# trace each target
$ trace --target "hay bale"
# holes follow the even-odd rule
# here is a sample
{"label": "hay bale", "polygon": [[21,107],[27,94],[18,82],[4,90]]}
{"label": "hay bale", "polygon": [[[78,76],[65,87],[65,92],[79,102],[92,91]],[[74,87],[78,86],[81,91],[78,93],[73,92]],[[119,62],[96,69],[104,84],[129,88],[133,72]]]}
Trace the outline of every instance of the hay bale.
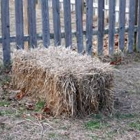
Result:
{"label": "hay bale", "polygon": [[50,109],[52,114],[56,116],[62,115],[71,116],[84,115],[88,115],[95,112],[107,109],[110,110],[112,109],[112,102],[113,104],[112,95],[113,75],[109,64],[105,64],[101,62],[95,58],[94,59],[89,56],[85,55],[81,55],[71,51],[70,49],[66,49],[62,47],[55,48],[51,47],[48,49],[35,49],[28,52],[21,50],[15,52],[14,54],[12,70],[12,83],[15,88],[24,91],[26,95],[31,96],[34,98],[39,98],[46,101],[46,106]]}

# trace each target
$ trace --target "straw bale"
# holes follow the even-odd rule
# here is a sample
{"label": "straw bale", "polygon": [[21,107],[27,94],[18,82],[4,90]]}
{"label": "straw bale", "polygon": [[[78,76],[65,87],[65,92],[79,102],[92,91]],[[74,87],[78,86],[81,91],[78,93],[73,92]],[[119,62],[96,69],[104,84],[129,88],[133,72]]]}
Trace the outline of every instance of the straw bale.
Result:
{"label": "straw bale", "polygon": [[113,103],[112,87],[113,85],[113,75],[111,67],[107,64],[101,62],[96,58],[92,58],[87,55],[82,55],[65,48],[61,47],[50,47],[47,49],[34,49],[30,51],[19,50],[14,53],[12,71],[12,83],[15,88],[24,91],[26,95],[31,96],[34,98],[39,98],[46,101],[47,106],[51,111],[54,116],[64,115],[69,116],[83,116],[103,110],[107,110],[111,111]]}

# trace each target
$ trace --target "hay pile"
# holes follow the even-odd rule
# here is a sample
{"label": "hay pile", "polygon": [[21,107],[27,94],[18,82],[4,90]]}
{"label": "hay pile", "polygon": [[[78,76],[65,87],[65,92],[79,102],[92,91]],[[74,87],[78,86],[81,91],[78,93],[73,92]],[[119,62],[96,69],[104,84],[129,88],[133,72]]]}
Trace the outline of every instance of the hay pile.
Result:
{"label": "hay pile", "polygon": [[70,49],[66,49],[62,47],[55,48],[51,47],[48,49],[35,49],[28,52],[21,50],[14,53],[13,63],[12,70],[12,83],[15,88],[24,91],[26,95],[31,96],[34,98],[39,98],[46,101],[46,106],[50,109],[52,114],[56,116],[62,115],[71,116],[88,115],[106,109],[111,110],[113,101],[112,98],[112,93],[111,91],[113,82],[113,78],[112,71],[109,65],[101,63],[98,59],[93,59],[89,56],[85,55],[84,56],[71,51]]}

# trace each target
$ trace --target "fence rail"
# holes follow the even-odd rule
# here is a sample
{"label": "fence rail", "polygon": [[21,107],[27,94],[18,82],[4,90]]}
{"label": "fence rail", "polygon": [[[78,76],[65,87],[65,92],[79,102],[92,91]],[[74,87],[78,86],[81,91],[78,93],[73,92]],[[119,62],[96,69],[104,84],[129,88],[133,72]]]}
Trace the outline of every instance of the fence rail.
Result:
{"label": "fence rail", "polygon": [[[135,21],[136,16],[140,16],[140,0],[138,0],[138,7],[135,3],[137,0],[119,0],[119,5],[116,5],[117,0],[108,0],[109,4],[108,10],[109,18],[109,25],[106,29],[104,21],[105,16],[106,2],[103,0],[99,0],[95,5],[94,0],[86,0],[86,9],[85,13],[83,13],[83,0],[75,0],[75,13],[74,11],[75,19],[75,23],[76,28],[73,30],[72,22],[73,20],[72,13],[71,0],[66,0],[62,1],[63,3],[63,13],[61,7],[61,1],[57,0],[39,0],[40,4],[41,8],[40,7],[41,23],[41,33],[38,33],[37,24],[38,24],[37,20],[38,16],[36,6],[36,0],[27,0],[27,6],[26,9],[24,3],[26,0],[13,0],[14,8],[14,14],[15,18],[13,23],[11,23],[15,25],[16,34],[11,36],[10,28],[11,30],[10,19],[11,7],[12,5],[10,0],[1,0],[0,6],[1,10],[0,16],[1,20],[1,29],[2,35],[0,38],[0,44],[2,44],[3,58],[4,64],[9,64],[11,60],[10,51],[10,42],[16,42],[16,49],[22,49],[25,47],[25,43],[27,40],[32,48],[37,47],[37,41],[42,40],[44,47],[49,47],[53,38],[54,42],[54,46],[58,46],[62,44],[62,39],[65,38],[65,46],[67,47],[72,46],[73,42],[73,37],[76,37],[76,41],[78,53],[82,53],[84,49],[90,54],[92,54],[93,48],[97,47],[97,52],[99,55],[103,54],[104,44],[104,35],[108,33],[108,39],[109,43],[108,48],[110,54],[114,54],[114,35],[117,34],[119,35],[119,47],[123,52],[125,41],[125,32],[128,32],[128,41],[127,48],[129,52],[133,52],[133,44],[137,45],[137,50],[140,50],[140,30],[138,30],[140,27],[140,19],[139,17],[136,25]],[[94,22],[94,10],[97,9],[98,18],[96,22],[97,22],[97,27],[93,28]],[[93,46],[93,35],[96,36],[98,41],[97,46]],[[116,27],[115,21],[116,17],[116,8],[118,13],[118,19],[119,25]],[[27,10],[27,15],[28,23],[25,23],[25,19],[24,14],[25,10]],[[28,24],[28,35],[26,35],[24,31],[25,29],[25,24]],[[129,20],[129,25],[127,25],[125,20],[128,14]],[[83,14],[86,15],[86,19],[84,24]],[[137,33],[137,38],[134,38],[134,33]],[[138,15],[136,15],[136,7],[138,10]],[[52,6],[50,11],[50,1]],[[64,26],[65,27],[61,26],[63,21]],[[126,6],[129,5],[129,8]],[[53,28],[53,30],[50,29]]]}

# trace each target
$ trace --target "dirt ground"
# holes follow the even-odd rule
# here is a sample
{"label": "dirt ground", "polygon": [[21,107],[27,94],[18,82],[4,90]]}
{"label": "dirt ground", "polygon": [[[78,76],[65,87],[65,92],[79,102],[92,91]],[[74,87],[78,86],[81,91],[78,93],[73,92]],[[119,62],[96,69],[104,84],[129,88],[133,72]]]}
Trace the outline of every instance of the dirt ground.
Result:
{"label": "dirt ground", "polygon": [[49,115],[42,119],[39,113],[41,110],[41,103],[36,111],[31,109],[27,108],[27,103],[31,102],[31,98],[26,98],[26,102],[23,100],[15,100],[15,95],[18,91],[17,92],[12,90],[9,85],[10,81],[10,76],[9,72],[2,69],[2,66],[0,69],[0,132],[1,140],[140,140],[140,79],[140,54],[132,54],[125,57],[125,61],[121,65],[113,66],[114,72],[114,109],[111,115],[106,116],[102,114],[94,114],[85,118],[79,119],[75,119],[69,118],[71,119],[61,118],[54,118]]}

